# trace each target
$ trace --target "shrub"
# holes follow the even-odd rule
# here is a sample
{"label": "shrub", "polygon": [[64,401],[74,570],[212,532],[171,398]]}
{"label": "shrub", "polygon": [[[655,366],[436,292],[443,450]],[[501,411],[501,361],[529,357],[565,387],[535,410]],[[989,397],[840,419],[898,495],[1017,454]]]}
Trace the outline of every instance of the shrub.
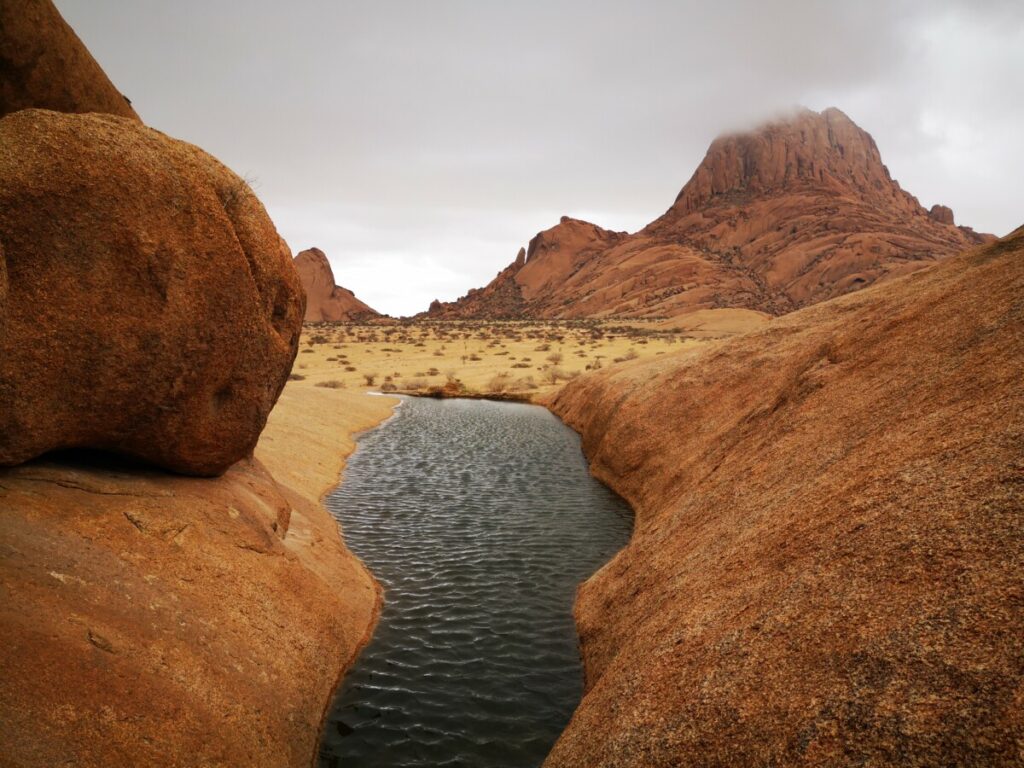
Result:
{"label": "shrub", "polygon": [[305,380],[306,377],[304,375],[296,373],[291,373],[288,378],[292,381],[298,381]]}
{"label": "shrub", "polygon": [[504,372],[497,374],[491,378],[487,385],[488,391],[495,393],[499,393],[504,392],[510,388],[512,379],[511,374]]}
{"label": "shrub", "polygon": [[326,381],[317,382],[315,386],[324,388],[337,389],[342,389],[346,388],[345,382],[338,380],[328,380]]}
{"label": "shrub", "polygon": [[377,375],[375,372],[370,374],[364,374],[363,377],[367,386],[374,386],[376,381]]}
{"label": "shrub", "polygon": [[555,384],[561,379],[568,378],[564,371],[561,368],[552,366],[543,372],[543,377],[545,381],[551,384]]}

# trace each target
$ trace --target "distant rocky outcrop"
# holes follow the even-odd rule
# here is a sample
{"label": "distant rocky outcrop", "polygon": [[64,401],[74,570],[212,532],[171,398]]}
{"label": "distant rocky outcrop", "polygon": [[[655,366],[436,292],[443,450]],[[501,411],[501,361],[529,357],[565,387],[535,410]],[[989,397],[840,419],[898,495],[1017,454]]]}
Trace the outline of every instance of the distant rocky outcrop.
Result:
{"label": "distant rocky outcrop", "polygon": [[939,205],[929,213],[889,175],[872,138],[836,108],[817,113],[807,110],[747,133],[716,138],[696,171],[665,214],[636,234],[612,233],[588,223],[563,217],[561,224],[534,237],[524,263],[514,262],[485,287],[454,302],[430,308],[430,317],[467,318],[510,317],[570,318],[611,316],[634,317],[669,317],[694,309],[740,307],[780,314],[921,268],[966,247],[992,239],[952,225],[952,211]]}
{"label": "distant rocky outcrop", "polygon": [[250,453],[286,380],[296,353],[303,309],[301,289],[288,250],[256,197],[241,179],[203,151],[124,118],[25,109],[0,119],[0,237],[7,276],[6,331],[0,338],[0,465],[14,465],[55,449],[89,447],[128,455],[186,474],[215,475]]}
{"label": "distant rocky outcrop", "polygon": [[26,108],[40,108],[69,113],[100,112],[138,120],[138,116],[128,100],[116,88],[50,0],[0,0],[0,116]]}
{"label": "distant rocky outcrop", "polygon": [[293,261],[306,294],[306,308],[304,320],[309,321],[356,322],[378,317],[379,313],[355,297],[353,292],[336,284],[331,266],[324,252],[316,247],[299,252]]}
{"label": "distant rocky outcrop", "polygon": [[593,472],[629,500],[638,515],[630,544],[579,589],[575,612],[585,663],[587,692],[545,764],[549,768],[703,765],[1018,765],[1024,720],[1020,695],[1024,682],[1023,536],[1024,336],[1024,227],[1003,241],[968,252],[906,277],[774,319],[764,329],[693,351],[609,367],[569,383],[549,405],[581,434]]}
{"label": "distant rocky outcrop", "polygon": [[954,215],[952,210],[947,206],[936,204],[929,211],[929,216],[931,219],[940,223],[952,226],[954,225]]}

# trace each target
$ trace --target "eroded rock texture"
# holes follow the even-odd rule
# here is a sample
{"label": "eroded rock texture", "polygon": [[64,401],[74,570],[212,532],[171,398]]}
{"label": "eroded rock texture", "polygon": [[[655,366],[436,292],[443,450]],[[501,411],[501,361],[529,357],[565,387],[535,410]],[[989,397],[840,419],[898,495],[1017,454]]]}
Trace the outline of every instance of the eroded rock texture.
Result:
{"label": "eroded rock texture", "polygon": [[240,178],[203,151],[124,118],[24,110],[0,119],[0,238],[7,275],[6,330],[0,338],[0,465],[16,464],[57,448],[88,447],[129,455],[184,474],[215,475],[251,452],[294,361],[303,311],[302,291],[288,251],[257,198]]}
{"label": "eroded rock texture", "polygon": [[98,112],[139,119],[127,98],[118,91],[72,29],[64,20],[50,0],[0,0],[0,116],[26,108],[39,108],[72,113]]}
{"label": "eroded rock texture", "polygon": [[704,349],[615,367],[569,382],[551,407],[580,432],[594,472],[626,497],[638,513],[632,543],[580,588],[575,612],[586,668],[586,696],[545,765],[551,768],[704,765],[1020,765],[1024,715],[1020,694],[1024,681],[1024,536],[1024,387],[1024,227],[1005,240],[966,253],[904,278],[775,319],[764,329]]}

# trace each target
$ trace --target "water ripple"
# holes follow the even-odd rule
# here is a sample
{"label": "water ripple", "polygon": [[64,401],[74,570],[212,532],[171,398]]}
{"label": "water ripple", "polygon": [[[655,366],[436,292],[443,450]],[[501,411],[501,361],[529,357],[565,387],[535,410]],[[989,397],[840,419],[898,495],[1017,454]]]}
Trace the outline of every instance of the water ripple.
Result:
{"label": "water ripple", "polygon": [[366,562],[385,589],[385,605],[376,634],[343,684],[332,707],[320,753],[320,768],[387,766],[465,766],[473,768],[526,768],[539,765],[566,724],[582,693],[582,676],[571,610],[577,585],[626,543],[633,520],[628,505],[589,475],[576,435],[542,407],[483,401],[408,399],[391,421],[363,437],[346,470],[344,482],[326,503],[342,524],[347,545]]}

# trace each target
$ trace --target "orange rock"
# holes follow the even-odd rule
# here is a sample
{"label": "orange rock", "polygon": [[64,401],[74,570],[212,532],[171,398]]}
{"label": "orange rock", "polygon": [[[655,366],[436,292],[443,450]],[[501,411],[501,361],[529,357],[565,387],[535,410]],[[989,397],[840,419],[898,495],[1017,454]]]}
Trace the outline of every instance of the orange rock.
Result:
{"label": "orange rock", "polygon": [[0,738],[4,768],[71,766],[78,768],[162,768],[166,766],[272,766],[306,768],[315,760],[321,719],[337,680],[371,632],[379,602],[377,586],[359,560],[344,548],[335,521],[317,500],[335,481],[344,456],[354,448],[350,434],[385,418],[391,409],[379,400],[309,388],[293,398],[286,391],[257,450],[258,460],[242,460],[216,479],[175,476],[81,452],[0,469],[0,585]]}
{"label": "orange rock", "polygon": [[50,0],[0,0],[0,116],[26,108],[39,108],[72,113],[101,112],[139,120],[128,99],[116,89],[98,64]]}
{"label": "orange rock", "polygon": [[891,178],[871,137],[836,108],[819,114],[805,110],[788,120],[768,124],[753,132],[717,138],[672,207],[661,217],[634,235],[612,233],[590,224],[566,219],[533,240],[527,260],[504,269],[490,285],[453,303],[430,308],[430,317],[668,317],[703,308],[741,307],[779,314],[912,271],[991,237],[947,225],[952,221],[930,215]]}
{"label": "orange rock", "polygon": [[324,252],[317,248],[311,248],[300,252],[294,259],[294,264],[306,294],[306,309],[304,319],[308,321],[360,321],[379,316],[377,312],[361,301],[357,299],[352,291],[336,285],[332,269]]}
{"label": "orange rock", "polygon": [[288,251],[256,197],[242,180],[203,151],[124,118],[25,110],[0,119],[0,230],[8,281],[6,332],[0,340],[0,465],[13,465],[57,448],[92,447],[132,456],[186,474],[215,475],[251,452],[295,359],[303,309],[301,289]]}
{"label": "orange rock", "polygon": [[929,217],[933,220],[950,226],[954,225],[954,215],[952,210],[947,206],[936,204],[929,211]]}
{"label": "orange rock", "polygon": [[906,277],[772,320],[766,328],[693,352],[613,366],[569,383],[552,401],[551,408],[579,431],[593,471],[630,501],[638,516],[630,544],[579,589],[575,613],[585,661],[586,695],[545,766],[806,765],[1016,765],[1024,723],[1019,694],[1024,684],[1024,536],[1024,442],[1024,309],[1024,233],[1015,234]]}

